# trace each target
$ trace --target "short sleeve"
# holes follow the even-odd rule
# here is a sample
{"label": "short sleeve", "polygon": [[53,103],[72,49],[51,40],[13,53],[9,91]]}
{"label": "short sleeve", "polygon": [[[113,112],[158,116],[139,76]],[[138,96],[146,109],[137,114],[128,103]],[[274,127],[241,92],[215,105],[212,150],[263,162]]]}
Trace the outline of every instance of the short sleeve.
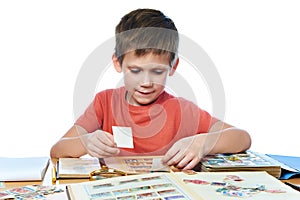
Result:
{"label": "short sleeve", "polygon": [[85,130],[89,132],[93,132],[99,129],[100,129],[100,125],[97,118],[94,105],[94,102],[92,102],[87,108],[83,114],[79,117],[75,123],[75,125],[78,125],[84,128]]}
{"label": "short sleeve", "polygon": [[187,128],[186,129],[193,133],[206,133],[209,131],[211,124],[212,120],[212,116],[206,111],[202,109],[192,102],[182,98],[179,98],[180,106],[182,109],[183,114],[182,115],[182,121]]}
{"label": "short sleeve", "polygon": [[206,111],[199,108],[200,115],[198,127],[198,133],[205,133],[209,132],[210,127],[212,122],[212,116]]}

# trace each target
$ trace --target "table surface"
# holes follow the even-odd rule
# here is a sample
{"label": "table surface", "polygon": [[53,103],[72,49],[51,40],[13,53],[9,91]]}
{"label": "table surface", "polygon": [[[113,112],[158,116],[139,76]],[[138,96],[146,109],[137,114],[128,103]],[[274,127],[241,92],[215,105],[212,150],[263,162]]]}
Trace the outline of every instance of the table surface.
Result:
{"label": "table surface", "polygon": [[[57,160],[53,159],[52,159],[46,173],[44,178],[43,181],[29,181],[11,182],[4,182],[4,188],[0,188],[0,192],[1,191],[11,188],[23,186],[36,184],[47,185],[63,185],[75,183],[86,182],[90,180],[88,179],[71,179],[55,180],[57,181],[53,183],[52,180],[53,167]],[[282,180],[282,182],[287,182],[295,184],[300,185],[300,177],[298,178],[294,178],[287,180]]]}

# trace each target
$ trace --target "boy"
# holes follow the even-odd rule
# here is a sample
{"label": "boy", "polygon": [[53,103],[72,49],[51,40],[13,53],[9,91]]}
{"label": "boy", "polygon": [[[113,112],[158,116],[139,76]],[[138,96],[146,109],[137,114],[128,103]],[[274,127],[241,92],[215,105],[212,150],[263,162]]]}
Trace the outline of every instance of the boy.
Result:
{"label": "boy", "polygon": [[[192,169],[206,154],[225,153],[234,153],[246,150],[250,147],[251,141],[249,134],[245,131],[238,129],[215,118],[188,100],[170,95],[164,89],[167,77],[173,75],[179,63],[177,53],[179,38],[176,27],[172,20],[159,11],[151,9],[137,9],[124,16],[116,28],[116,43],[115,52],[112,57],[113,64],[116,71],[124,75],[124,87],[99,92],[85,112],[75,123],[71,128],[51,149],[51,157],[78,157],[88,154],[92,156],[101,158],[113,156],[132,155],[164,155],[163,162],[169,165],[174,165],[179,168]],[[134,149],[122,148],[117,148],[113,138],[112,126],[131,127],[134,143]]]}

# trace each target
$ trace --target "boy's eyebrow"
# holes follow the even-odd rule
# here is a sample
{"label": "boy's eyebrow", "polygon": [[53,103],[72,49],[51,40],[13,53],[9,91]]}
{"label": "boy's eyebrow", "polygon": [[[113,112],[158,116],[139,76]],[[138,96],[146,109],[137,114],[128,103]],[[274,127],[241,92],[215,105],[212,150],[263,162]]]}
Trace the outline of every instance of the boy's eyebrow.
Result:
{"label": "boy's eyebrow", "polygon": [[133,64],[128,64],[127,67],[134,68],[132,67],[140,68],[141,66]]}
{"label": "boy's eyebrow", "polygon": [[132,67],[140,68],[145,67],[143,66],[154,68],[168,68],[171,66],[162,64],[155,63],[151,63],[149,64],[138,65],[136,64],[127,64],[127,68],[128,67],[134,68]]}

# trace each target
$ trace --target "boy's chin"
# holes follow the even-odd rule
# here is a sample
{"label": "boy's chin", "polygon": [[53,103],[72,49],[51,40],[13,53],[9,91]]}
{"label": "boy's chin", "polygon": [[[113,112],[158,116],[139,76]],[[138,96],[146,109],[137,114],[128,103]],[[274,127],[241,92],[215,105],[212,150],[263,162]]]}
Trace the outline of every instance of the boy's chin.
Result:
{"label": "boy's chin", "polygon": [[141,100],[136,100],[134,104],[134,105],[141,106],[146,106],[151,104],[156,100],[152,100],[146,99],[148,100],[144,99],[139,99]]}

